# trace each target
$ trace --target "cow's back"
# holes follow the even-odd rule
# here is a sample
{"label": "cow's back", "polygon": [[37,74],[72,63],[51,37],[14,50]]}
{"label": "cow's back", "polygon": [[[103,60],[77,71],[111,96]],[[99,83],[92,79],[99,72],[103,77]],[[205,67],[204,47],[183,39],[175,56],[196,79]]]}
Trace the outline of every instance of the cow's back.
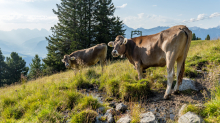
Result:
{"label": "cow's back", "polygon": [[90,48],[82,50],[79,51],[78,56],[83,62],[85,64],[89,66],[92,65],[96,64],[100,59],[105,59],[107,55],[107,45],[104,43],[100,43],[102,44],[98,44]]}

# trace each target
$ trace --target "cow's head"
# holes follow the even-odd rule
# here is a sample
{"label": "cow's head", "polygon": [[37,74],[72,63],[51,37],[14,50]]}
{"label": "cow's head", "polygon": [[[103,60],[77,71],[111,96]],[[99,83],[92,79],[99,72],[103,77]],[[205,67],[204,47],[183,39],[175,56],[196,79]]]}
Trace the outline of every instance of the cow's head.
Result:
{"label": "cow's head", "polygon": [[71,60],[75,60],[76,58],[74,56],[70,57],[69,55],[64,55],[64,58],[62,60],[63,63],[65,63],[65,66],[68,68],[72,67],[71,66]]}
{"label": "cow's head", "polygon": [[120,35],[116,37],[115,41],[111,41],[107,44],[109,45],[107,46],[114,47],[113,52],[112,50],[112,55],[113,57],[117,57],[124,54],[126,49],[125,43],[126,45],[127,41],[127,38],[124,38],[124,37]]}

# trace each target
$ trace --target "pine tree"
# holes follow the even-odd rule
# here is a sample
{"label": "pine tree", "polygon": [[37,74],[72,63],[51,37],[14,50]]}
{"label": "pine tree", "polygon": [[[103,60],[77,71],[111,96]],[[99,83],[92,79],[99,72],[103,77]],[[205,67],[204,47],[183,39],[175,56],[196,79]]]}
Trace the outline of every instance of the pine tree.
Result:
{"label": "pine tree", "polygon": [[210,38],[209,33],[205,39],[206,40],[210,40]]}
{"label": "pine tree", "polygon": [[19,82],[21,77],[21,75],[22,73],[25,77],[26,76],[29,69],[28,67],[25,67],[26,63],[22,58],[23,57],[21,57],[17,54],[19,53],[13,52],[9,55],[11,56],[6,58],[6,63],[8,67],[7,72],[7,84],[11,84],[15,82]]}
{"label": "pine tree", "polygon": [[196,36],[194,32],[192,35],[192,40],[196,40]]}
{"label": "pine tree", "polygon": [[107,43],[118,35],[123,35],[124,33],[122,30],[122,21],[121,21],[113,15],[115,9],[113,4],[112,4],[111,0],[62,0],[61,4],[57,5],[57,11],[53,10],[54,14],[56,14],[58,18],[58,23],[51,28],[53,34],[45,39],[49,40],[48,41],[48,46],[47,48],[48,52],[47,56],[43,61],[47,67],[52,68],[52,71],[56,71],[65,70],[65,66],[61,61],[64,55],[69,54],[77,50],[88,48],[95,45],[99,43]]}
{"label": "pine tree", "polygon": [[81,49],[90,47],[90,46],[93,42],[94,39],[92,30],[92,23],[93,25],[92,19],[93,15],[92,15],[94,8],[94,3],[92,3],[96,0],[63,0],[60,5],[57,5],[58,10],[53,10],[54,14],[58,15],[59,22],[55,26],[51,28],[53,35],[46,38],[48,41],[48,48],[47,46],[48,52],[47,57],[43,60],[47,67],[53,68],[53,71],[58,71],[66,69],[64,65],[61,61],[61,60],[65,54],[69,54],[74,51]]}
{"label": "pine tree", "polygon": [[28,75],[29,78],[31,78],[35,79],[41,76],[42,76],[43,72],[42,74],[42,67],[41,60],[37,54],[36,54],[34,58],[32,59],[32,63],[30,63],[30,71]]}
{"label": "pine tree", "polygon": [[2,53],[0,48],[0,87],[3,86],[6,78],[6,72],[7,68],[6,70],[7,66],[5,62],[4,63],[5,58]]}
{"label": "pine tree", "polygon": [[[115,39],[117,35],[124,35],[124,31],[126,30],[122,30],[123,26],[123,22],[121,21],[120,21],[119,17],[114,17],[114,14],[115,8],[112,2],[112,0],[99,0],[96,2],[95,19],[97,24],[95,27],[96,36],[97,43],[104,43],[108,44],[108,42]],[[111,56],[111,52],[112,51],[108,50],[108,58],[112,57]]]}

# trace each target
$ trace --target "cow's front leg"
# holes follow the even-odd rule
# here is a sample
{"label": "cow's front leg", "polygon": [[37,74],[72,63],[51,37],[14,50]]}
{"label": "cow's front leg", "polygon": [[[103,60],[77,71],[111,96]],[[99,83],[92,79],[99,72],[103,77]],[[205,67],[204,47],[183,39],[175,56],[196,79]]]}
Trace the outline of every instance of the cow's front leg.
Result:
{"label": "cow's front leg", "polygon": [[140,64],[141,63],[135,63],[135,66],[138,73],[138,79],[141,80],[142,78],[142,70],[143,70]]}

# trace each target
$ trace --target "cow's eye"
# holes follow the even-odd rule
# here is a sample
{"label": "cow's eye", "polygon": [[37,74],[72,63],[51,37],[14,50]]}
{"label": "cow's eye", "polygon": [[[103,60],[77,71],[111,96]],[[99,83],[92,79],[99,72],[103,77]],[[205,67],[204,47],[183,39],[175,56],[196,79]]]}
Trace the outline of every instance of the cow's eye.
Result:
{"label": "cow's eye", "polygon": [[120,45],[124,44],[122,43],[121,41]]}

